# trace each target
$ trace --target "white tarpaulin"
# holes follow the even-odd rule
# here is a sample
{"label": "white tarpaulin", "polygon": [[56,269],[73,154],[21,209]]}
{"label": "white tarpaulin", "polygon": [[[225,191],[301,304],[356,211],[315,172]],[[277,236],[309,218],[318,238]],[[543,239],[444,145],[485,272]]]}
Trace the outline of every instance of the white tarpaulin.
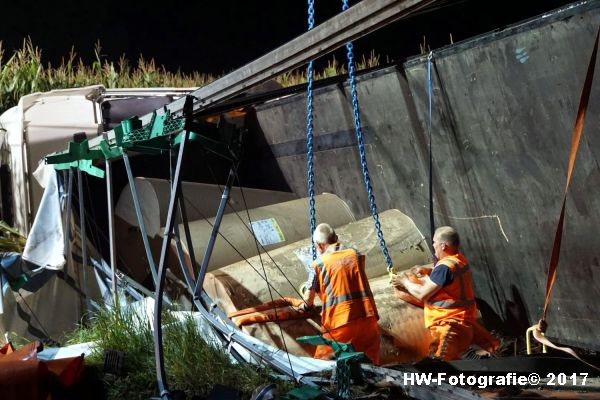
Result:
{"label": "white tarpaulin", "polygon": [[27,261],[40,267],[54,270],[61,269],[65,265],[64,248],[64,241],[61,210],[58,184],[56,171],[49,165],[45,165],[41,164],[34,174],[40,183],[45,189],[39,207],[39,211],[28,236],[22,258]]}

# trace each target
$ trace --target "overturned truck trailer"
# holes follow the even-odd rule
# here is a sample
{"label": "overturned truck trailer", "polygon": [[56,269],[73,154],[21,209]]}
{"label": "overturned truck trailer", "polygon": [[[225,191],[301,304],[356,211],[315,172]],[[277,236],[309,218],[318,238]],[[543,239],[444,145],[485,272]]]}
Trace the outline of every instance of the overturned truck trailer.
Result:
{"label": "overturned truck trailer", "polygon": [[[47,174],[39,167],[47,153],[60,150],[78,132],[84,132],[89,139],[131,115],[148,112],[174,100],[193,89],[107,89],[101,85],[93,85],[88,87],[56,90],[43,93],[35,93],[22,97],[18,104],[0,115],[0,219],[15,227],[24,235],[29,235],[47,186]],[[95,300],[101,299],[94,270],[83,272],[81,262],[81,245],[75,224],[78,220],[78,209],[74,203],[74,217],[70,219],[72,226],[72,235],[65,243],[71,251],[64,266],[57,264],[47,269],[46,261],[34,256],[23,264],[19,272],[28,276],[29,280],[17,290],[10,292],[5,284],[7,277],[2,270],[4,293],[0,315],[0,332],[53,343],[62,341],[64,333],[73,329],[86,312],[85,287],[89,286],[88,294]],[[59,180],[52,185],[53,195],[58,197],[56,207],[62,206],[63,214],[56,217],[64,220],[67,181],[62,179],[64,175],[58,175]],[[88,205],[88,211],[92,209],[89,203],[94,197],[100,182],[86,181],[85,175],[83,193]],[[104,255],[98,254],[93,249],[102,250],[102,244],[88,243],[88,255],[98,260]],[[56,257],[62,258],[64,248],[60,239],[52,250]],[[62,235],[63,227],[55,229],[57,234]],[[92,230],[99,229],[93,225]]]}
{"label": "overturned truck trailer", "polygon": [[[542,310],[547,269],[564,187],[571,136],[583,83],[600,17],[600,1],[580,2],[499,31],[432,51],[432,116],[428,112],[427,56],[414,57],[404,63],[366,73],[358,77],[358,95],[374,192],[380,209],[397,208],[413,219],[422,232],[429,232],[428,196],[428,123],[431,127],[433,163],[433,200],[436,225],[452,225],[461,233],[464,250],[473,269],[476,295],[487,326],[512,335],[524,336],[526,328],[538,320]],[[600,351],[597,339],[600,318],[593,305],[600,294],[600,255],[594,239],[600,219],[600,171],[597,164],[600,151],[600,82],[594,80],[585,127],[569,195],[560,266],[548,316],[550,326],[547,335],[562,343]],[[314,91],[315,173],[316,190],[332,192],[343,198],[359,219],[369,214],[367,195],[357,183],[362,181],[348,85],[332,84]],[[259,152],[270,155],[272,164],[277,164],[284,181],[298,194],[306,191],[306,154],[298,144],[305,140],[305,94],[298,94],[255,107],[261,140],[267,143]]]}
{"label": "overturned truck trailer", "polygon": [[[478,302],[488,326],[519,336],[541,313],[546,267],[559,208],[571,129],[600,11],[600,1],[585,1],[497,32],[433,51],[431,61],[433,114],[427,113],[428,58],[419,56],[404,63],[363,73],[357,80],[367,154],[375,194],[380,210],[397,209],[412,222],[416,231],[428,231],[428,151],[432,149],[433,210],[437,225],[454,225],[463,236],[463,248],[470,260],[475,279]],[[568,280],[559,279],[551,303],[548,335],[560,342],[597,351],[596,334],[598,316],[590,309],[598,292],[598,250],[591,240],[597,220],[598,143],[596,135],[588,134],[598,128],[599,95],[594,84],[586,124],[568,207],[567,230],[563,245],[561,272]],[[238,171],[245,186],[290,192],[299,197],[306,197],[305,98],[296,88],[226,101],[204,111],[208,117],[242,107],[246,114],[234,124],[246,129],[244,167]],[[315,89],[315,177],[317,193],[333,193],[346,202],[358,220],[369,216],[369,202],[363,188],[349,92],[340,80]],[[240,292],[257,301],[270,300],[248,284],[243,264],[209,272],[215,299],[211,306],[244,300],[234,296]],[[190,174],[200,181],[223,184],[228,168],[204,153],[181,166],[182,175]],[[222,337],[244,336],[223,319]],[[124,183],[121,160],[114,160],[114,178]],[[374,289],[390,290],[381,277],[375,277]],[[209,168],[217,170],[217,182],[209,181]],[[204,319],[211,320],[208,310],[201,306]],[[431,143],[427,134],[431,122]],[[241,303],[232,309],[251,304]]]}

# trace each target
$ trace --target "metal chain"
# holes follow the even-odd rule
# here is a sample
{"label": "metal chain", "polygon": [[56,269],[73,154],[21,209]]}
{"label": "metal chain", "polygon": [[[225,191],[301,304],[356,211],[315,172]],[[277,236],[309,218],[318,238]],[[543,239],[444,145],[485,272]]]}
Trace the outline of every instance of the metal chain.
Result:
{"label": "metal chain", "polygon": [[[388,271],[391,271],[393,267],[391,258],[384,239],[378,214],[367,164],[363,135],[360,118],[357,94],[356,86],[354,61],[353,46],[352,42],[346,43],[348,66],[348,74],[350,82],[351,90],[355,129],[357,138],[362,170],[372,215],[375,225],[377,235],[382,252],[386,261]],[[342,0],[343,4],[342,8],[343,12],[349,8],[348,0]]]}
{"label": "metal chain", "polygon": [[[313,75],[313,61],[310,61],[307,68],[307,76],[308,80],[307,89],[307,139],[306,143],[307,149],[308,192],[309,198],[309,226],[311,238],[312,254],[313,260],[316,260],[317,256],[316,248],[314,244],[313,237],[316,223],[315,220],[315,202],[313,160]],[[308,30],[311,30],[314,26],[314,0],[308,0]]]}
{"label": "metal chain", "polygon": [[[429,145],[429,175],[428,179],[429,201],[430,236],[429,243],[432,243],[435,230],[435,222],[433,210],[433,167],[432,136],[432,77],[431,70],[433,55],[432,51],[428,54],[427,63],[428,95],[428,110],[429,112],[427,129],[428,127]],[[433,251],[432,254],[433,260],[436,264],[437,259]]]}

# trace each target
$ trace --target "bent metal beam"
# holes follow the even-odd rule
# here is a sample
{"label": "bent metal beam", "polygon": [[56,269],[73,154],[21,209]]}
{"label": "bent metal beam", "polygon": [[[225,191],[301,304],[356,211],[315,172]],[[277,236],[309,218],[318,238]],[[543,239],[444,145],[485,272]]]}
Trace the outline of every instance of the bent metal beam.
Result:
{"label": "bent metal beam", "polygon": [[[321,56],[325,55],[349,42],[364,36],[431,4],[437,0],[363,0],[363,1],[261,57],[251,62],[215,81],[191,93],[196,99],[194,105],[194,112],[200,111],[212,105],[240,94],[252,87],[268,80],[282,73],[295,69],[308,62]],[[181,114],[185,99],[183,97],[165,106],[173,114]],[[92,139],[89,143],[90,148],[96,148],[102,140],[102,136]],[[152,114],[148,114],[140,118],[144,125],[150,122]],[[114,132],[111,130],[106,132],[109,141],[114,142]],[[156,114],[164,113],[163,109],[159,109]]]}
{"label": "bent metal beam", "polygon": [[[322,24],[270,52],[206,86],[195,91],[190,94],[198,98],[193,109],[197,110],[241,93],[258,84],[268,80],[282,73],[295,69],[312,60],[329,53],[351,41],[355,40],[383,27],[431,3],[436,0],[363,0],[356,5],[326,21]],[[166,106],[173,113],[179,112],[186,100],[182,98]]]}

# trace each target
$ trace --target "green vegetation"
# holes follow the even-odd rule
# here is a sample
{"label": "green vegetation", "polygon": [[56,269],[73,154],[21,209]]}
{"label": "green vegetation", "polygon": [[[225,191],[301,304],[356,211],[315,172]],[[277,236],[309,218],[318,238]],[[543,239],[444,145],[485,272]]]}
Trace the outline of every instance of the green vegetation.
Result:
{"label": "green vegetation", "polygon": [[16,228],[11,227],[5,222],[0,220],[0,252],[15,252],[22,253],[25,246],[26,237],[21,234]]}
{"label": "green vegetation", "polygon": [[[80,87],[96,84],[101,84],[108,88],[174,87],[181,88],[202,87],[218,78],[210,74],[195,72],[188,74],[167,71],[164,66],[158,66],[153,59],[147,60],[141,56],[133,67],[124,55],[116,63],[103,58],[99,43],[95,49],[95,59],[91,65],[86,65],[73,49],[61,62],[59,66],[45,65],[42,59],[43,53],[41,49],[34,45],[30,39],[25,39],[21,48],[5,59],[5,53],[0,40],[0,113],[17,104],[21,97],[36,92],[44,92],[56,89]],[[300,84],[307,81],[306,69],[302,68],[279,76],[275,80],[284,87]],[[315,79],[321,79],[347,73],[347,67],[333,58],[321,72],[315,71]],[[362,57],[356,64],[357,70],[379,66],[379,58],[372,51],[368,58]]]}
{"label": "green vegetation", "polygon": [[[308,82],[306,69],[300,69],[282,74],[274,79],[284,87],[292,86]],[[315,71],[314,74],[314,79],[319,80],[345,74],[347,73],[347,68],[345,64],[340,64],[334,57],[327,62],[327,66],[321,72]],[[380,57],[372,51],[367,59],[363,54],[359,61],[356,61],[356,70],[361,70],[375,67],[380,65]]]}
{"label": "green vegetation", "polygon": [[[105,350],[117,350],[124,353],[123,369],[121,375],[103,374],[101,378],[105,384],[108,399],[146,399],[156,393],[156,382],[152,334],[150,322],[131,311],[117,307],[112,309],[106,308],[91,316],[89,326],[81,328],[69,335],[69,344],[95,341],[97,346],[91,356],[86,359],[86,363],[102,371]],[[185,317],[182,321],[178,321],[165,312],[163,334],[165,368],[170,388],[185,391],[188,399],[194,396],[205,398],[216,383],[236,388],[242,392],[244,398],[249,398],[255,388],[268,381],[269,372],[265,369],[258,369],[249,365],[233,364],[226,352],[216,343],[209,344],[201,335],[194,319],[190,316]]]}
{"label": "green vegetation", "polygon": [[79,87],[95,84],[101,84],[109,88],[170,87],[193,87],[202,86],[214,80],[215,76],[195,72],[191,74],[186,74],[179,72],[173,73],[165,70],[164,66],[157,66],[153,59],[148,61],[141,56],[134,68],[124,56],[116,63],[102,58],[100,44],[95,45],[95,59],[91,66],[85,64],[72,49],[68,56],[64,58],[59,66],[45,65],[42,60],[42,51],[28,39],[23,42],[22,48],[17,50],[4,61],[4,51],[0,41],[0,112],[16,105],[21,97],[30,93],[47,91],[55,89]]}

